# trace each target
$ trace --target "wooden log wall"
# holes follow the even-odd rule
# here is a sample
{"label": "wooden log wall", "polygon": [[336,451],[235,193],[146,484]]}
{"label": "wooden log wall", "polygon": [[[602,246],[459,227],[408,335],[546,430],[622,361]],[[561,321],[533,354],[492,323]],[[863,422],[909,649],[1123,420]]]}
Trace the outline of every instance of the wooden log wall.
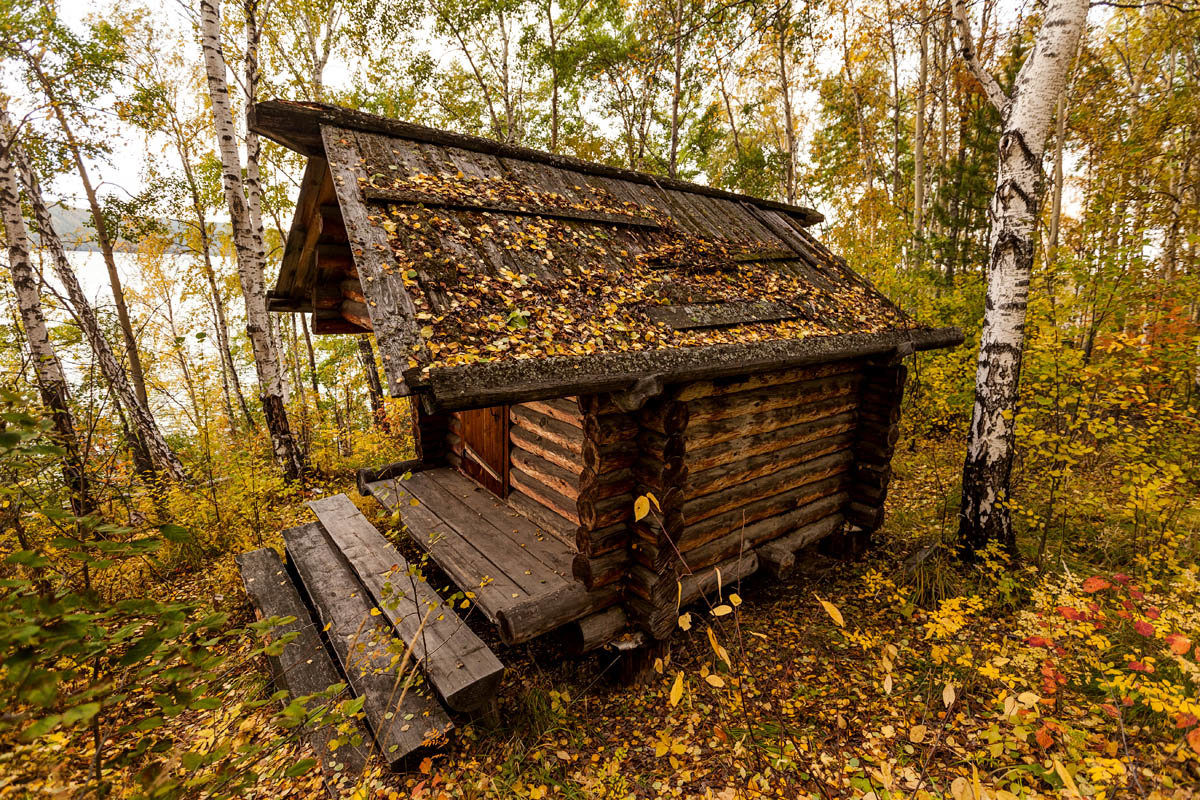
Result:
{"label": "wooden log wall", "polygon": [[416,444],[418,459],[423,467],[433,467],[447,462],[452,455],[449,445],[449,431],[450,415],[446,413],[430,413],[426,411],[419,400],[412,403],[412,419],[414,440]]}
{"label": "wooden log wall", "polygon": [[510,462],[509,481],[509,502],[538,525],[573,546],[576,532],[580,524],[578,505],[584,445],[583,418],[576,398],[561,398],[510,406],[509,414]]}
{"label": "wooden log wall", "polygon": [[[701,584],[716,566],[725,574],[748,574],[759,566],[754,548],[844,512],[854,485],[859,406],[863,388],[863,361],[845,361],[761,374],[735,380],[696,382],[671,389],[640,412],[639,455],[635,468],[639,493],[653,492],[662,507],[661,515],[653,514],[633,526],[633,564],[627,577],[627,607],[633,620],[658,639],[670,634],[675,622],[679,585]],[[823,525],[817,529],[824,535],[837,526]]]}
{"label": "wooden log wall", "polygon": [[583,434],[582,459],[577,506],[579,519],[575,542],[578,552],[573,565],[573,573],[589,590],[617,584],[626,574],[629,562],[629,528],[635,496],[634,464],[638,451],[638,426],[636,417],[617,408],[608,394],[579,397]]}
{"label": "wooden log wall", "polygon": [[856,441],[854,446],[855,466],[849,491],[850,499],[845,514],[847,522],[867,532],[873,532],[883,523],[884,505],[891,474],[891,461],[899,434],[900,408],[907,376],[907,368],[901,364],[894,365],[873,363],[866,366],[861,390],[859,418]]}

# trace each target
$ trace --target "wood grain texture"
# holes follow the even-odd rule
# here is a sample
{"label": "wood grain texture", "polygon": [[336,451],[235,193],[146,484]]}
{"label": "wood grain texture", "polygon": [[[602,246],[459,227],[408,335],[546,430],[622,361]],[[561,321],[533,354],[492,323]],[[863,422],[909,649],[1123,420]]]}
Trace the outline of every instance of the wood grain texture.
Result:
{"label": "wood grain texture", "polygon": [[397,646],[392,629],[371,612],[373,605],[366,590],[327,539],[318,522],[284,531],[283,535],[288,554],[322,623],[328,626],[328,637],[355,694],[363,698],[363,711],[385,762],[394,767],[402,765],[407,756],[440,739],[454,726],[426,687],[410,684],[415,672],[401,672],[403,645]]}
{"label": "wood grain texture", "polygon": [[[321,640],[320,630],[288,574],[282,561],[273,549],[265,548],[237,555],[236,560],[244,586],[259,619],[292,617],[293,621],[278,625],[271,630],[270,639],[276,641],[290,634],[297,636],[277,654],[267,656],[276,687],[286,689],[293,698],[317,694],[345,681]],[[352,778],[362,774],[371,750],[368,735],[357,721],[351,721],[349,732],[341,735],[330,725],[307,725],[305,734],[327,781],[335,781],[343,775]],[[311,715],[320,713],[324,704],[314,699],[307,707]],[[330,750],[330,740],[346,738],[336,750]]]}
{"label": "wood grain texture", "polygon": [[411,647],[414,657],[445,704],[456,711],[470,711],[480,708],[494,697],[504,670],[503,664],[407,562],[343,493],[308,502],[329,537],[370,593],[375,604],[390,621],[402,640]]}

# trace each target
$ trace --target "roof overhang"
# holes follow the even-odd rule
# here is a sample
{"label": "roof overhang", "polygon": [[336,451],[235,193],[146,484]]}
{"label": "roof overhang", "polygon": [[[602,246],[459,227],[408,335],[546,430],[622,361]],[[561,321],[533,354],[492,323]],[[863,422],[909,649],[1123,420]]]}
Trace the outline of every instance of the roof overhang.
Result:
{"label": "roof overhang", "polygon": [[420,393],[437,410],[458,410],[495,406],[572,395],[627,391],[640,381],[659,378],[665,384],[733,377],[845,359],[871,357],[903,357],[914,352],[957,346],[965,340],[958,327],[946,327],[823,336],[740,344],[539,359],[507,360],[422,370],[418,368],[404,373],[408,389]]}

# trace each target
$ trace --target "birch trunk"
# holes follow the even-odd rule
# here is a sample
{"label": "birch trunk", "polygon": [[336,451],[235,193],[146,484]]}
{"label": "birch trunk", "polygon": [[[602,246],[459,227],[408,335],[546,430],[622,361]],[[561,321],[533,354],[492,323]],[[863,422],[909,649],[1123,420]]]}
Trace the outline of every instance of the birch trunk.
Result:
{"label": "birch trunk", "polygon": [[[202,46],[222,168],[222,181],[231,219],[247,319],[247,332],[253,351],[264,415],[276,460],[290,480],[303,474],[304,467],[287,419],[277,355],[270,336],[265,297],[263,252],[260,214],[258,225],[254,225],[251,217],[250,194],[243,185],[226,73],[227,68],[221,47],[218,0],[200,0]],[[257,190],[257,160],[247,177]],[[253,193],[254,202],[259,202],[259,194]]]}
{"label": "birch trunk", "polygon": [[1064,89],[1075,49],[1085,25],[1089,0],[1049,0],[1033,47],[1016,78],[1010,97],[977,60],[964,0],[952,0],[960,54],[1001,114],[1003,130],[1000,140],[996,188],[990,203],[990,258],[985,313],[977,366],[975,402],[963,472],[959,535],[962,552],[970,557],[993,541],[1015,550],[1015,539],[1007,504],[1015,445],[1014,420],[1017,408],[1029,284],[1034,254],[1033,238],[1042,189],[1042,160],[1058,97]]}
{"label": "birch trunk", "polygon": [[88,203],[97,240],[108,276],[129,365],[129,376],[141,405],[149,407],[144,371],[122,285],[115,261],[112,239],[96,192],[91,180],[78,142],[53,85],[43,72],[36,60],[30,58],[30,65],[47,98],[64,135],[65,142],[73,160]]}
{"label": "birch trunk", "polygon": [[[914,168],[913,189],[913,229],[915,244],[918,249],[922,248],[925,192],[926,91],[928,80],[928,20],[922,15],[919,36],[919,60],[918,83],[916,97],[915,124],[913,147]],[[922,256],[918,261],[924,261]]]}
{"label": "birch trunk", "polygon": [[[75,318],[94,353],[105,380],[125,408],[129,417],[135,460],[143,470],[150,464],[173,480],[184,481],[188,476],[182,464],[166,442],[152,414],[141,402],[103,333],[92,307],[81,287],[52,224],[50,212],[43,199],[38,178],[15,143],[10,148],[10,158],[19,168],[43,248],[49,252],[54,270],[67,293]],[[7,127],[7,118],[1,123]]]}
{"label": "birch trunk", "polygon": [[0,143],[0,217],[6,237],[10,275],[42,402],[49,411],[55,431],[55,438],[64,451],[62,466],[63,479],[71,498],[72,509],[79,518],[90,512],[91,506],[83,461],[79,449],[73,414],[70,407],[70,390],[60,362],[50,340],[39,291],[39,282],[31,260],[32,249],[21,209],[19,180],[9,155],[13,135],[7,123],[7,111],[1,111],[3,124],[0,134],[8,141]]}

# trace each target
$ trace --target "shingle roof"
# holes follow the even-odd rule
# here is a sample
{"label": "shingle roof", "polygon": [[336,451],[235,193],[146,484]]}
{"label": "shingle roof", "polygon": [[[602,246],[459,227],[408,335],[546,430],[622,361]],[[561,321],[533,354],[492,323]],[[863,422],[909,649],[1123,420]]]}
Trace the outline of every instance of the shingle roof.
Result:
{"label": "shingle roof", "polygon": [[[272,103],[259,105],[257,130],[301,151],[339,162],[348,185],[337,186],[338,200],[348,221],[356,217],[349,202],[374,230],[353,249],[361,278],[364,251],[378,264],[378,277],[369,268],[361,286],[378,337],[389,325],[399,289],[410,298],[414,346],[405,356],[406,384],[433,387],[435,375],[449,371],[465,379],[464,367],[491,361],[490,376],[501,361],[546,361],[547,392],[578,378],[583,362],[601,356],[719,347],[769,345],[818,337],[909,339],[920,327],[805,229],[821,217],[811,210],[401,123],[325,106]],[[295,285],[297,266],[285,260],[280,286],[294,293],[310,290]],[[512,374],[532,381],[527,363]],[[925,333],[917,338],[935,347],[940,340]]]}

